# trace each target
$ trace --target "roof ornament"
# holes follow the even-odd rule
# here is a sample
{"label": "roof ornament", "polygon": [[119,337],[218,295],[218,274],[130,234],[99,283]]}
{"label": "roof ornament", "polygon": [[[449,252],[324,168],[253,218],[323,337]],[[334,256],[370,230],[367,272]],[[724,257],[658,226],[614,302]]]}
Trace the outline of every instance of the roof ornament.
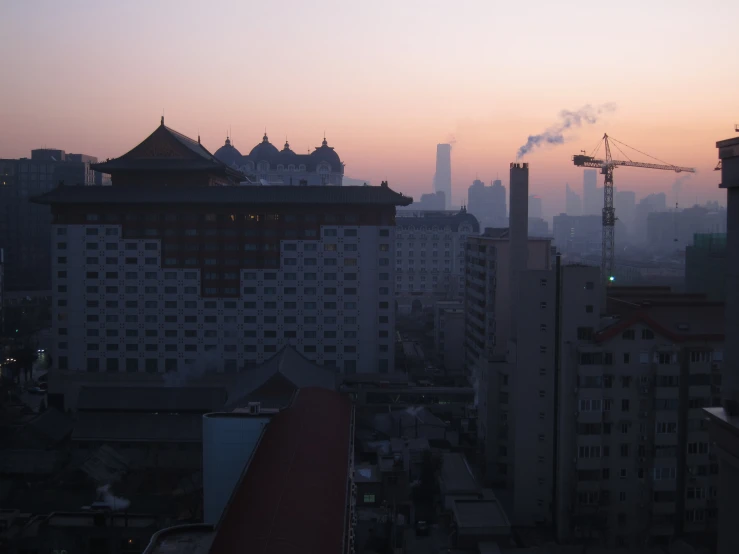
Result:
{"label": "roof ornament", "polygon": [[325,147],[327,146],[327,143],[325,129],[324,131],[324,135],[322,143],[322,146]]}
{"label": "roof ornament", "polygon": [[286,140],[284,146],[284,150],[289,150],[290,148],[290,146],[286,135]]}
{"label": "roof ornament", "polygon": [[164,126],[164,115],[162,115],[161,118],[161,126]]}
{"label": "roof ornament", "polygon": [[267,134],[266,127],[264,132],[263,139],[263,143],[267,143],[269,142]]}

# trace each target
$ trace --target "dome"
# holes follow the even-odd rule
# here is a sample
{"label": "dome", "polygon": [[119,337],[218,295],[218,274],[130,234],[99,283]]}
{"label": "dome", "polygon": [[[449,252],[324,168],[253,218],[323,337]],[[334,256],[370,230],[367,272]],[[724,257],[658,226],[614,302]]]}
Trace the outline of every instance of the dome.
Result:
{"label": "dome", "polygon": [[270,162],[276,159],[279,152],[276,147],[269,142],[267,134],[265,132],[262,142],[256,145],[249,154],[249,157],[256,163],[263,160]]}
{"label": "dome", "polygon": [[290,149],[290,144],[286,141],[282,151],[280,151],[278,155],[278,159],[279,163],[286,165],[292,164],[296,165],[300,164],[298,155]]}
{"label": "dome", "polygon": [[329,147],[325,138],[324,139],[321,146],[316,148],[310,155],[314,159],[316,164],[323,162],[327,162],[331,167],[332,172],[338,172],[343,173],[343,165],[338,155],[335,151],[333,147]]}
{"label": "dome", "polygon": [[228,166],[236,165],[240,160],[242,156],[240,152],[232,145],[230,140],[227,136],[224,146],[215,151],[214,156],[216,159]]}

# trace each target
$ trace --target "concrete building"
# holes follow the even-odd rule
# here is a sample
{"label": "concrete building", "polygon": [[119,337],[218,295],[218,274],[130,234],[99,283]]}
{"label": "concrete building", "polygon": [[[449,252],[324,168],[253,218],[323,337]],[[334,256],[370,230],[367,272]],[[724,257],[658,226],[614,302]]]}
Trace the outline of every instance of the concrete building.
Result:
{"label": "concrete building", "polygon": [[722,407],[709,409],[711,439],[719,460],[718,501],[718,541],[717,554],[730,554],[739,551],[739,529],[736,524],[739,519],[739,427],[739,137],[716,142],[721,166],[721,187],[727,190],[727,259],[726,282],[724,367],[721,392]]}
{"label": "concrete building", "polygon": [[444,193],[440,191],[433,193],[422,194],[419,200],[414,202],[412,206],[404,209],[399,207],[398,214],[401,215],[405,212],[430,211],[436,211],[438,212],[446,210],[446,197]]}
{"label": "concrete building", "polygon": [[434,191],[444,193],[445,203],[444,209],[450,209],[452,193],[451,158],[451,144],[438,144],[436,158],[436,170],[434,178]]}
{"label": "concrete building", "polygon": [[652,212],[647,215],[647,245],[650,250],[661,251],[683,250],[693,242],[694,235],[698,233],[726,233],[726,212],[722,210],[714,211],[698,205],[686,209],[657,212]]}
{"label": "concrete building", "polygon": [[528,217],[528,233],[530,236],[543,237],[550,237],[550,231],[548,222],[541,218],[537,217]]}
{"label": "concrete building", "polygon": [[543,207],[542,198],[538,195],[529,195],[529,203],[528,214],[529,218],[534,218],[543,219]]}
{"label": "concrete building", "polygon": [[479,180],[475,180],[468,190],[468,195],[467,210],[475,216],[480,222],[482,228],[491,227],[503,227],[507,226],[506,190],[501,181],[497,179],[493,181],[491,186],[485,186],[484,182]]}
{"label": "concrete building", "polygon": [[578,216],[582,215],[582,211],[583,207],[582,203],[582,199],[580,195],[569,187],[569,184],[566,184],[565,193],[565,211],[566,215],[573,216]]}
{"label": "concrete building", "polygon": [[635,208],[634,213],[632,236],[636,243],[646,243],[647,223],[649,214],[655,212],[663,212],[667,210],[666,197],[666,193],[652,193],[641,199]]}
{"label": "concrete building", "polygon": [[576,253],[581,254],[593,251],[600,252],[602,248],[602,216],[596,215],[571,216],[566,214],[561,214],[553,217],[553,243],[563,254]]}
{"label": "concrete building", "polygon": [[4,289],[5,291],[4,270],[4,250],[0,247],[0,336],[5,335],[5,311],[4,313],[5,304]]}
{"label": "concrete building", "polygon": [[101,184],[102,174],[95,172],[91,166],[97,161],[95,157],[78,154],[66,154],[63,150],[37,149],[32,151],[31,158],[11,159],[0,159],[0,248],[4,249],[6,267],[5,274],[7,290],[49,290],[51,286],[51,263],[50,240],[51,216],[48,210],[28,202],[31,197],[44,193],[63,183],[67,185],[92,185]]}
{"label": "concrete building", "polygon": [[434,304],[434,336],[437,352],[443,361],[444,367],[447,371],[456,372],[465,369],[465,320],[464,303],[460,301],[441,301]]}
{"label": "concrete building", "polygon": [[614,192],[614,208],[618,221],[622,222],[626,231],[626,234],[624,238],[630,237],[633,231],[636,203],[636,193],[632,191],[617,191]]}
{"label": "concrete building", "polygon": [[[652,294],[653,290],[631,292],[625,288],[609,288],[608,305],[599,305],[599,294],[593,294],[589,305],[575,307],[590,315],[590,324],[562,325],[563,335],[558,427],[557,498],[555,509],[560,518],[557,527],[560,539],[595,537],[612,546],[669,545],[675,536],[684,536],[701,545],[709,543],[716,516],[717,464],[710,446],[702,408],[718,403],[724,344],[723,325],[718,317],[724,306],[694,299]],[[598,320],[598,313],[611,314]],[[568,304],[563,314],[575,306]]]}
{"label": "concrete building", "polygon": [[726,234],[712,234],[695,234],[693,238],[693,244],[686,247],[685,252],[685,290],[689,293],[702,293],[711,301],[725,301],[726,295],[727,252],[726,247]]}
{"label": "concrete building", "polygon": [[[200,144],[164,126],[160,127],[131,152],[95,167],[112,175],[111,187],[61,187],[35,200],[51,206],[53,219],[53,358],[58,369],[97,372],[185,372],[202,365],[230,373],[262,363],[290,343],[309,360],[342,372],[393,372],[394,357],[395,207],[412,201],[386,187],[302,187],[232,186],[240,174],[220,163]],[[157,152],[159,157],[140,159],[141,152]]]}
{"label": "concrete building", "polygon": [[334,148],[328,145],[325,136],[320,147],[316,147],[310,154],[298,154],[291,149],[287,140],[281,150],[271,144],[265,131],[261,142],[252,148],[248,155],[242,155],[235,147],[229,137],[226,138],[225,144],[214,153],[214,157],[226,165],[242,172],[249,182],[273,185],[341,186],[344,174],[344,165]]}
{"label": "concrete building", "polygon": [[583,215],[601,215],[604,201],[603,192],[603,188],[597,186],[598,178],[598,171],[594,169],[585,169],[583,172]]}
{"label": "concrete building", "polygon": [[451,300],[464,298],[464,245],[467,237],[477,235],[481,229],[477,220],[473,215],[463,210],[459,212],[399,211],[396,219],[395,239],[395,298],[401,311],[410,311],[415,300],[428,307],[439,300]]}

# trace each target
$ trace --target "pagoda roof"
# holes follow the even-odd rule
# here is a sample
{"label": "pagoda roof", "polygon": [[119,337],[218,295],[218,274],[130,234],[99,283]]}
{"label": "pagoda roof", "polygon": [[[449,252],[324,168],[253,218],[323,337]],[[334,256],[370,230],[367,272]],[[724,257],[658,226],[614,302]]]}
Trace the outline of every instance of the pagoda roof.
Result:
{"label": "pagoda roof", "polygon": [[243,177],[241,173],[223,164],[198,141],[192,139],[164,125],[164,118],[162,117],[160,126],[139,144],[120,157],[91,165],[92,169],[103,173],[110,174],[133,171],[200,171],[224,174],[234,177]]}
{"label": "pagoda roof", "polygon": [[152,186],[148,187],[139,187],[133,192],[128,187],[119,187],[61,186],[32,199],[32,203],[54,205],[85,205],[118,204],[138,205],[145,204],[211,205],[252,204],[272,205],[279,204],[367,205],[404,206],[412,204],[412,198],[403,195],[385,186],[296,186],[274,185],[239,185],[235,186],[203,187]]}

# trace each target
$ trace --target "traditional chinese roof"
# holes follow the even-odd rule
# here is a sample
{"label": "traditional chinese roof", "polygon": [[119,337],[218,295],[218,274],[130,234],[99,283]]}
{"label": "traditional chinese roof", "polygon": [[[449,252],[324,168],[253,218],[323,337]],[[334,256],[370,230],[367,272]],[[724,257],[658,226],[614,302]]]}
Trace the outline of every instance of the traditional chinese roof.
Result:
{"label": "traditional chinese roof", "polygon": [[338,187],[316,186],[243,185],[222,187],[136,187],[135,192],[127,187],[62,186],[33,199],[33,203],[59,205],[139,204],[285,204],[381,205],[404,206],[411,204],[413,200],[385,186],[346,186]]}
{"label": "traditional chinese roof", "polygon": [[104,173],[113,175],[117,173],[142,171],[149,172],[164,171],[168,172],[181,171],[211,172],[215,174],[224,175],[239,180],[243,177],[241,173],[230,168],[220,161],[205,148],[200,143],[164,125],[163,116],[160,126],[151,134],[134,148],[120,157],[92,165],[92,169]]}

